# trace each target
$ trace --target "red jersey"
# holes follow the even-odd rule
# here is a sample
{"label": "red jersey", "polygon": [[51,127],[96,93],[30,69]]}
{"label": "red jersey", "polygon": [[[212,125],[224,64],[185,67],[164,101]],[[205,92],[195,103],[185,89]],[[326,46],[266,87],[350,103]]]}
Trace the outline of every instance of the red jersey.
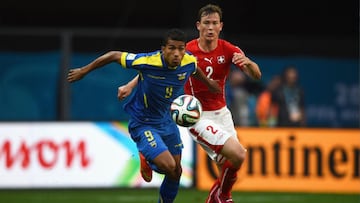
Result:
{"label": "red jersey", "polygon": [[184,87],[184,92],[187,94],[194,94],[195,97],[198,98],[202,105],[204,111],[208,111],[217,110],[222,108],[226,106],[225,91],[225,83],[231,67],[232,59],[234,53],[240,53],[244,54],[240,48],[224,40],[220,39],[218,40],[218,44],[216,48],[210,52],[205,52],[200,49],[198,45],[198,41],[199,40],[195,39],[187,43],[186,47],[187,51],[191,52],[197,59],[198,67],[206,74],[208,78],[215,80],[218,82],[221,88],[221,93],[213,93],[209,91],[207,86],[200,81],[193,77],[189,78]]}

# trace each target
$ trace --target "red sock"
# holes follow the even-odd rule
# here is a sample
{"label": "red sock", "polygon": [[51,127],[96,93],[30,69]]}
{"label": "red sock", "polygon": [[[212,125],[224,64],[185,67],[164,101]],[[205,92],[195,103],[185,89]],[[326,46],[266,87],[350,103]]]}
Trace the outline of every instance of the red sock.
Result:
{"label": "red sock", "polygon": [[220,183],[219,179],[216,179],[216,180],[212,186],[209,192],[208,196],[206,200],[206,203],[213,203],[213,198],[217,193],[218,189],[220,185]]}
{"label": "red sock", "polygon": [[237,173],[239,169],[240,168],[236,168],[227,160],[226,160],[222,168],[222,170],[220,178],[220,194],[226,197],[230,197],[232,188],[235,183],[237,179]]}

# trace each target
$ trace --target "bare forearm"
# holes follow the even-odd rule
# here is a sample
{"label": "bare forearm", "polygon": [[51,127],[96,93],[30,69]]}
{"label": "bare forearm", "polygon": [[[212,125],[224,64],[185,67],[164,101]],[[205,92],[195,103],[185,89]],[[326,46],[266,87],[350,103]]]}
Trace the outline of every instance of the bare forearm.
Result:
{"label": "bare forearm", "polygon": [[258,79],[257,80],[261,79],[261,72],[259,67],[255,62],[251,61],[251,62],[245,65],[244,64],[243,70],[247,75],[254,79]]}
{"label": "bare forearm", "polygon": [[210,91],[216,93],[220,93],[221,91],[221,89],[218,83],[217,82],[206,77],[206,76],[202,70],[200,69],[198,69],[196,73],[193,76],[198,79],[202,82],[208,87]]}
{"label": "bare forearm", "polygon": [[132,89],[135,87],[137,87],[135,86],[139,83],[138,82],[139,75],[136,75],[132,80],[127,83],[128,86]]}
{"label": "bare forearm", "polygon": [[234,53],[233,55],[232,62],[242,69],[246,75],[247,74],[250,77],[258,80],[261,78],[261,74],[259,66],[253,61],[242,53]]}
{"label": "bare forearm", "polygon": [[124,99],[130,95],[133,89],[134,88],[135,88],[138,83],[138,81],[139,75],[136,76],[130,81],[125,85],[120,86],[118,89],[118,98],[119,100],[123,100]]}
{"label": "bare forearm", "polygon": [[70,69],[68,74],[67,79],[69,82],[73,82],[77,81],[81,79],[87,74],[93,70],[103,66],[111,62],[115,61],[119,61],[122,53],[117,51],[111,51],[99,57],[92,62],[80,68]]}
{"label": "bare forearm", "polygon": [[209,86],[210,82],[209,84],[209,80],[206,76],[201,69],[198,69],[194,75],[193,75],[194,77],[202,82],[208,86]]}
{"label": "bare forearm", "polygon": [[104,66],[112,62],[117,61],[119,60],[121,56],[121,52],[117,51],[111,51],[99,57],[87,65],[81,68],[86,72],[84,73],[88,73],[96,69]]}

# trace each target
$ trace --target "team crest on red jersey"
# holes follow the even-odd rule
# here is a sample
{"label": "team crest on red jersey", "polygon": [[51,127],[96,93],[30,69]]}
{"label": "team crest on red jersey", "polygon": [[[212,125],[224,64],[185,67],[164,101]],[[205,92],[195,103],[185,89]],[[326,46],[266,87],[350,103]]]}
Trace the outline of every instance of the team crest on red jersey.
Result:
{"label": "team crest on red jersey", "polygon": [[225,56],[223,55],[219,56],[217,56],[217,60],[218,64],[221,64],[225,63]]}

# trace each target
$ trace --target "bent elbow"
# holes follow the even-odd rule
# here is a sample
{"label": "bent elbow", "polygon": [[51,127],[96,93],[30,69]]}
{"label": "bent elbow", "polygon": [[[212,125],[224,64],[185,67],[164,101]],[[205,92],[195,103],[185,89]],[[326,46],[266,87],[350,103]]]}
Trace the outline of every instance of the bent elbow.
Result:
{"label": "bent elbow", "polygon": [[107,54],[109,57],[111,61],[116,61],[120,59],[121,57],[122,52],[118,51],[109,51]]}
{"label": "bent elbow", "polygon": [[262,75],[261,72],[257,72],[259,73],[256,73],[254,78],[258,80],[260,80]]}

